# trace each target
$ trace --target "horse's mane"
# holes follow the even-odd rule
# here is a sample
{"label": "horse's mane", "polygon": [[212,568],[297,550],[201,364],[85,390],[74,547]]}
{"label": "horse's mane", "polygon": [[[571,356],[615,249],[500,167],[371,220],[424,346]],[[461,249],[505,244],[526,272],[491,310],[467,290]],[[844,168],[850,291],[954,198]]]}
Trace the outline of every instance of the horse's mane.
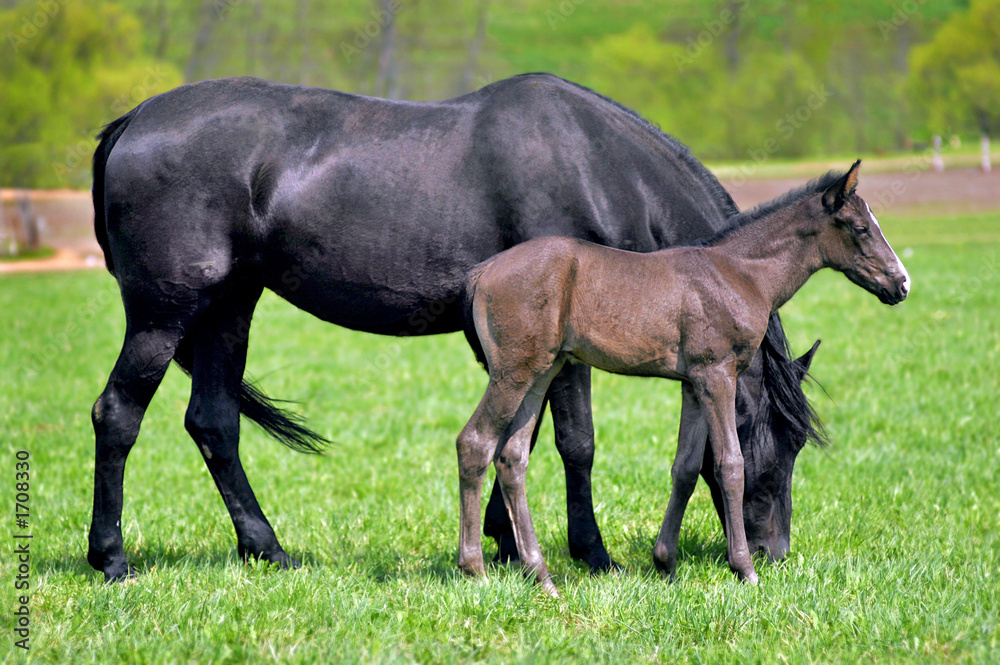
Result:
{"label": "horse's mane", "polygon": [[810,181],[802,186],[791,190],[769,201],[758,205],[748,210],[737,213],[728,218],[724,227],[714,235],[696,243],[695,246],[706,246],[715,244],[735,231],[764,217],[778,210],[794,204],[826,190],[845,174],[841,171],[831,170],[818,178]]}

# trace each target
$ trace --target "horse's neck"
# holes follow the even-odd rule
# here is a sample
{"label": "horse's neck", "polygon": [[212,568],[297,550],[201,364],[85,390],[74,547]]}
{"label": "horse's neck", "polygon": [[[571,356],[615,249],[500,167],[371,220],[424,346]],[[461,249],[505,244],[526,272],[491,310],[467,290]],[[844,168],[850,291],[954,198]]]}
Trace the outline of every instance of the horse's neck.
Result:
{"label": "horse's neck", "polygon": [[751,279],[774,311],[787,302],[822,265],[815,235],[799,233],[804,223],[797,220],[796,207],[790,206],[754,221],[734,231],[713,247],[725,254],[739,271]]}

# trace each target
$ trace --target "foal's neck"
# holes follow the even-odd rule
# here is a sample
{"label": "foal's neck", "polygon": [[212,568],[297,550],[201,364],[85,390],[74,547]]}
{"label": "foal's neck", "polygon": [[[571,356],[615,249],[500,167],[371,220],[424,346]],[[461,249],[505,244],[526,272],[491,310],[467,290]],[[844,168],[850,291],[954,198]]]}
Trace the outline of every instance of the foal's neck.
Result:
{"label": "foal's neck", "polygon": [[807,208],[807,203],[802,201],[774,211],[735,229],[712,246],[734,261],[739,271],[747,275],[754,281],[773,311],[777,310],[797,292],[814,272],[823,266],[818,246],[818,234],[813,231]]}

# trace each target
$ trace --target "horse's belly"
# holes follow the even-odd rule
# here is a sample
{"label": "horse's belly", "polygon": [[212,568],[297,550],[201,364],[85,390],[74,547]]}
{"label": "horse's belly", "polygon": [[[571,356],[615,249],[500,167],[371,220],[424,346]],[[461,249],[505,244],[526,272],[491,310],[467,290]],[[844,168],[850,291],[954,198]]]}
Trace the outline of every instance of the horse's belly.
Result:
{"label": "horse's belly", "polygon": [[462,327],[460,283],[441,283],[427,284],[424,289],[391,287],[380,283],[341,280],[308,274],[298,266],[294,266],[267,285],[277,294],[294,305],[325,321],[356,330],[374,333],[404,336],[434,334],[457,331]]}

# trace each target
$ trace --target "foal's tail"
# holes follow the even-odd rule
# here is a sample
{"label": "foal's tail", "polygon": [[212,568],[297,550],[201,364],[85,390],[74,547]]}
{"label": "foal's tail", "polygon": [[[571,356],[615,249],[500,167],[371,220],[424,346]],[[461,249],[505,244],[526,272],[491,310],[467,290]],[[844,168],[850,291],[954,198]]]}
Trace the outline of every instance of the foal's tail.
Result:
{"label": "foal's tail", "polygon": [[[330,441],[304,426],[304,419],[300,416],[282,409],[276,405],[276,401],[269,397],[250,381],[243,378],[239,395],[240,413],[254,422],[282,444],[298,452],[320,454]],[[193,349],[185,339],[178,347],[174,359],[184,372],[190,376],[193,366]]]}
{"label": "foal's tail", "polygon": [[481,275],[493,260],[489,259],[473,268],[470,272],[466,282],[462,297],[463,319],[463,332],[478,361],[484,369],[489,369],[483,348],[476,331],[473,315],[473,306],[476,288]]}
{"label": "foal's tail", "polygon": [[104,254],[106,266],[111,275],[115,275],[113,260],[109,245],[108,234],[105,213],[105,169],[108,158],[115,144],[141,107],[141,104],[124,115],[106,125],[96,137],[100,141],[94,154],[92,165],[93,176],[92,197],[95,216],[94,226],[96,238]]}
{"label": "foal's tail", "polygon": [[760,347],[763,361],[763,389],[761,397],[761,412],[756,424],[761,427],[769,427],[776,418],[781,420],[785,427],[796,440],[811,440],[822,447],[828,444],[828,436],[818,416],[803,392],[801,384],[807,373],[806,369],[792,358],[790,346],[777,313],[772,313],[765,336]]}

